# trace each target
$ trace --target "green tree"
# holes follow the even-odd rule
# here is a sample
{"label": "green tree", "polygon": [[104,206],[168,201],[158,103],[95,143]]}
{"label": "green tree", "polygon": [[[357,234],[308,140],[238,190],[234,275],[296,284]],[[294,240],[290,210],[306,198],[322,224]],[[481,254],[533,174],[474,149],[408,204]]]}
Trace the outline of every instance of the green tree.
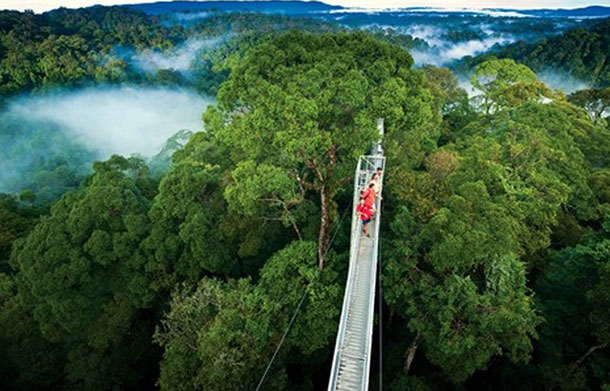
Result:
{"label": "green tree", "polygon": [[515,107],[526,101],[535,100],[539,100],[543,97],[549,98],[553,97],[552,91],[543,83],[538,80],[536,74],[524,65],[515,63],[515,61],[510,59],[492,59],[478,64],[475,68],[471,80],[473,87],[480,91],[481,95],[477,99],[484,112],[488,114],[507,108]]}
{"label": "green tree", "polygon": [[476,370],[484,369],[493,355],[504,354],[514,361],[527,361],[532,349],[530,338],[536,335],[535,326],[538,321],[533,309],[531,296],[526,284],[524,264],[518,259],[518,222],[504,206],[495,204],[482,182],[462,184],[457,191],[425,226],[417,228],[409,211],[405,207],[393,221],[395,254],[386,259],[386,269],[384,273],[385,297],[391,307],[406,318],[409,329],[413,332],[413,339],[405,357],[407,371],[420,345],[427,359],[440,366],[450,379],[456,382],[464,381]]}
{"label": "green tree", "polygon": [[78,80],[88,74],[86,67],[89,61],[88,57],[88,49],[86,41],[82,38],[78,36],[61,36],[57,37],[52,35],[40,44],[39,49],[43,54],[39,61],[39,65],[42,75],[42,84],[68,84]]}
{"label": "green tree", "polygon": [[421,68],[423,70],[427,80],[433,88],[434,95],[440,102],[436,105],[442,107],[443,114],[447,114],[457,104],[467,98],[467,94],[466,91],[458,86],[458,78],[447,68],[439,68],[431,65],[427,65]]}
{"label": "green tree", "polygon": [[597,221],[605,210],[603,197],[599,197],[607,188],[605,177],[598,167],[607,165],[603,151],[610,150],[604,129],[593,125],[585,113],[562,101],[547,103],[527,101],[519,105],[475,120],[455,135],[457,139],[426,157],[423,169],[404,173],[405,183],[392,189],[395,204],[386,215],[392,222],[390,234],[391,245],[386,255],[385,296],[391,308],[403,317],[411,333],[410,346],[406,349],[404,366],[408,372],[419,346],[430,362],[439,366],[455,382],[464,381],[477,370],[485,369],[493,355],[503,355],[515,363],[529,361],[540,318],[534,310],[532,293],[526,279],[526,270],[545,266],[537,263],[551,243],[551,234],[559,222],[559,211],[563,210],[579,221]]}
{"label": "green tree", "polygon": [[61,345],[67,351],[67,363],[64,370],[70,383],[85,389],[102,389],[122,386],[147,384],[150,371],[146,361],[155,355],[149,340],[152,330],[149,310],[155,297],[145,271],[146,258],[139,246],[148,231],[147,211],[153,194],[148,193],[150,186],[146,166],[139,159],[114,156],[106,162],[93,165],[95,172],[80,191],[65,194],[51,209],[50,216],[43,218],[25,240],[18,242],[11,258],[11,264],[17,272],[16,283],[22,298],[31,308],[44,340]]}
{"label": "green tree", "polygon": [[585,108],[593,120],[593,121],[597,123],[609,116],[608,110],[610,107],[610,87],[602,89],[588,89],[577,91],[570,95],[568,98],[570,102],[578,106]]}
{"label": "green tree", "polygon": [[157,289],[172,290],[176,283],[185,282],[195,284],[205,275],[237,276],[251,274],[260,267],[260,261],[266,259],[274,250],[283,245],[282,234],[277,231],[277,227],[237,215],[228,209],[223,190],[232,163],[228,158],[226,148],[211,131],[193,134],[184,148],[173,153],[171,170],[163,177],[149,214],[151,222],[150,234],[142,244],[148,257],[147,271],[152,274]]}
{"label": "green tree", "polygon": [[298,241],[277,252],[263,267],[259,281],[253,284],[250,279],[232,280],[227,283],[205,277],[200,281],[195,291],[185,288],[177,290],[172,299],[170,310],[157,330],[156,339],[165,349],[159,384],[162,390],[204,390],[217,388],[220,383],[225,390],[250,390],[256,387],[268,361],[271,357],[303,294],[306,293],[305,301],[273,365],[264,387],[270,389],[289,389],[291,380],[286,371],[286,365],[291,363],[300,364],[304,379],[308,377],[308,372],[317,370],[329,352],[335,336],[342,291],[332,256],[323,272],[316,267],[316,242]]}
{"label": "green tree", "polygon": [[19,294],[13,277],[7,274],[0,273],[0,351],[2,351],[2,358],[0,362],[0,386],[4,389],[30,390],[41,389],[50,389],[61,383],[64,375],[63,368],[66,362],[65,350],[58,344],[50,342],[43,337],[40,331],[38,322],[33,318],[33,307],[30,301],[25,299],[25,295]]}
{"label": "green tree", "polygon": [[456,133],[470,122],[474,120],[477,114],[474,109],[470,104],[467,92],[458,86],[458,78],[447,68],[439,68],[429,65],[422,68],[435,98],[435,105],[440,106],[443,119],[441,127],[441,137],[439,141],[439,145],[443,145],[450,141],[454,140]]}
{"label": "green tree", "polygon": [[385,116],[389,123],[387,141],[394,151],[407,149],[418,151],[423,137],[415,130],[431,118],[431,95],[416,84],[424,79],[420,72],[411,70],[412,60],[408,54],[398,47],[382,43],[362,34],[313,35],[296,32],[291,32],[251,49],[240,62],[233,65],[229,79],[223,84],[218,94],[218,107],[210,108],[204,117],[208,129],[216,131],[228,146],[232,159],[237,163],[225,192],[226,199],[248,216],[265,217],[269,209],[278,210],[270,217],[280,219],[293,226],[298,235],[298,215],[303,213],[301,208],[310,193],[316,194],[319,210],[318,250],[319,266],[324,266],[324,254],[328,248],[331,228],[336,218],[336,194],[351,180],[357,156],[366,153],[372,141],[378,138],[375,123],[378,116]]}
{"label": "green tree", "polygon": [[35,209],[31,210],[28,208],[21,208],[16,199],[10,195],[4,194],[0,194],[0,272],[10,272],[9,259],[13,242],[19,238],[25,236],[34,226],[37,221],[37,214]]}
{"label": "green tree", "polygon": [[600,389],[603,384],[610,385],[610,360],[608,354],[608,347],[610,343],[610,321],[607,309],[610,304],[610,241],[607,229],[589,236],[579,245],[563,249],[553,254],[549,270],[538,280],[537,287],[542,314],[546,320],[541,329],[540,357],[539,368],[543,380],[548,389],[557,388],[563,390],[579,390]]}

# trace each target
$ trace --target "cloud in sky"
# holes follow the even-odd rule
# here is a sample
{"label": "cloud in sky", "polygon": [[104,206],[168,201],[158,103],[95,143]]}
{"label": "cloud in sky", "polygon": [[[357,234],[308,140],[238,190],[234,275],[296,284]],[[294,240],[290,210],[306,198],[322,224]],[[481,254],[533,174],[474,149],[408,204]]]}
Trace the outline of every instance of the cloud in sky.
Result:
{"label": "cloud in sky", "polygon": [[[591,5],[610,5],[609,0],[493,0],[374,0],[326,0],[325,3],[350,7],[377,8],[390,8],[423,6],[430,7],[465,8],[504,8],[523,9],[546,8],[576,8]],[[156,0],[0,0],[0,9],[13,9],[20,10],[31,9],[38,13],[61,7],[76,8],[90,6],[97,4],[103,5],[149,3]]]}

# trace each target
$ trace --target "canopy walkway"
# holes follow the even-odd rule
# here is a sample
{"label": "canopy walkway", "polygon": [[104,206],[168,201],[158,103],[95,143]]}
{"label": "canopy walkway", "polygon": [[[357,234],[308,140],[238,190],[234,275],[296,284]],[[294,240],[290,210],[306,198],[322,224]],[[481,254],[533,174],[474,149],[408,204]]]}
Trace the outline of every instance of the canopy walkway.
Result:
{"label": "canopy walkway", "polygon": [[[380,218],[380,196],[376,202],[377,213],[375,218],[369,225],[370,238],[362,235],[362,221],[356,214],[356,208],[362,190],[366,188],[377,167],[385,168],[385,159],[380,142],[373,144],[373,153],[368,156],[361,156],[356,169],[354,184],[352,221],[351,230],[349,269],[342,310],[335,347],[333,361],[328,388],[329,391],[340,390],[368,390],[371,354],[376,276],[378,255],[378,246]],[[383,120],[379,120],[379,128],[383,136]]]}

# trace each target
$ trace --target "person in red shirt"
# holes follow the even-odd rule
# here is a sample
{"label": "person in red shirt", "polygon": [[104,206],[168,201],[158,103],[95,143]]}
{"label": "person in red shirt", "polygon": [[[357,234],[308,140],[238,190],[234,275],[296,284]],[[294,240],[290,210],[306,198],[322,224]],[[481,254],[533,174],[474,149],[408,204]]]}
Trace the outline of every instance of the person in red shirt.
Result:
{"label": "person in red shirt", "polygon": [[370,182],[368,188],[363,191],[361,196],[364,198],[366,204],[371,208],[372,212],[372,214],[376,214],[376,210],[374,206],[375,205],[376,195],[375,188],[374,190],[375,184]]}
{"label": "person in red shirt", "polygon": [[357,214],[359,215],[362,221],[363,227],[363,233],[368,237],[370,237],[368,230],[368,225],[370,221],[372,215],[372,211],[370,205],[366,204],[365,200],[362,196],[356,209]]}

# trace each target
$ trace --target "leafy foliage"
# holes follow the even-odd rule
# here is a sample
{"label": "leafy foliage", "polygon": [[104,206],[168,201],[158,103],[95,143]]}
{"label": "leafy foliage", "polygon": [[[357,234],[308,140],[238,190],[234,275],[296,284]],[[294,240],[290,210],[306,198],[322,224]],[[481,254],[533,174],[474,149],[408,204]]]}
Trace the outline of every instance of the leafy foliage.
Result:
{"label": "leafy foliage", "polygon": [[222,171],[215,158],[221,156],[222,150],[213,151],[214,145],[206,135],[199,133],[192,137],[184,149],[176,153],[172,169],[162,180],[159,186],[159,193],[155,199],[149,214],[152,224],[149,235],[143,244],[151,261],[147,267],[160,284],[157,288],[170,289],[177,282],[185,279],[194,282],[198,281],[203,271],[214,273],[228,273],[236,267],[237,254],[235,250],[237,236],[227,212],[221,189],[218,185]]}
{"label": "leafy foliage", "polygon": [[608,113],[607,112],[610,107],[610,87],[602,89],[587,89],[578,91],[570,95],[568,99],[572,103],[581,107],[585,108],[593,120],[597,123],[608,117]]}
{"label": "leafy foliage", "polygon": [[[398,47],[380,43],[363,34],[315,35],[291,32],[256,47],[231,69],[231,76],[218,92],[219,106],[210,108],[204,117],[208,129],[217,133],[229,147],[232,159],[238,163],[232,174],[232,181],[224,192],[230,205],[246,215],[279,220],[293,226],[297,236],[301,236],[298,217],[310,213],[302,211],[309,206],[305,201],[310,191],[319,197],[320,225],[318,241],[320,267],[323,267],[323,253],[328,248],[330,227],[335,219],[335,196],[351,178],[353,166],[358,156],[364,153],[376,137],[375,116],[388,113],[388,139],[396,153],[403,152],[397,141],[410,127],[419,128],[431,116],[430,95],[411,83],[422,78],[421,73],[410,70],[412,58]],[[405,148],[416,151],[421,147],[413,143]],[[412,96],[422,97],[420,102]]]}
{"label": "leafy foliage", "polygon": [[146,169],[142,162],[134,158],[128,159],[114,157],[107,162],[96,164],[94,174],[82,190],[64,195],[51,209],[51,214],[40,222],[24,241],[19,242],[14,250],[11,262],[14,269],[18,271],[17,284],[24,300],[32,306],[34,318],[39,325],[42,336],[50,342],[63,345],[67,352],[67,362],[64,370],[70,382],[88,389],[106,388],[116,382],[137,384],[145,379],[146,367],[136,372],[135,363],[152,353],[144,342],[151,331],[146,322],[146,309],[150,307],[154,296],[144,272],[146,257],[137,248],[147,231],[148,223],[146,212],[148,208]]}
{"label": "leafy foliage", "polygon": [[536,100],[543,97],[552,98],[551,90],[543,83],[537,80],[537,76],[526,65],[516,64],[513,60],[507,59],[502,60],[489,60],[477,65],[471,78],[471,82],[474,88],[482,92],[482,100],[481,105],[484,111],[489,114],[489,113],[504,109],[518,106],[525,101]]}
{"label": "leafy foliage", "polygon": [[156,340],[165,347],[159,383],[163,390],[188,389],[212,389],[221,383],[226,390],[249,390],[255,388],[303,293],[307,292],[305,302],[264,386],[274,389],[289,389],[290,380],[284,366],[290,362],[301,363],[311,361],[305,367],[315,368],[317,351],[322,349],[329,353],[335,333],[342,291],[337,279],[338,275],[329,264],[323,273],[316,266],[317,249],[314,242],[299,241],[291,244],[274,255],[263,267],[260,280],[255,284],[246,279],[224,283],[215,279],[203,278],[193,293],[188,289],[178,290],[172,299],[171,309],[156,334]]}
{"label": "leafy foliage", "polygon": [[549,269],[538,283],[539,287],[541,306],[547,321],[541,330],[541,349],[540,372],[545,382],[550,387],[574,390],[594,389],[610,382],[610,360],[604,352],[610,340],[608,329],[609,321],[606,309],[609,305],[608,284],[608,266],[610,243],[606,232],[586,238],[582,244],[564,249],[554,254]]}
{"label": "leafy foliage", "polygon": [[579,221],[598,221],[605,215],[605,205],[595,196],[596,190],[587,179],[597,177],[597,168],[608,164],[598,151],[609,151],[607,130],[593,124],[585,114],[560,99],[549,103],[541,103],[534,97],[504,103],[507,88],[524,92],[523,83],[539,83],[529,70],[512,62],[496,60],[481,64],[474,79],[486,77],[485,84],[478,85],[494,109],[472,121],[453,136],[454,140],[426,157],[423,169],[404,173],[405,185],[391,189],[404,204],[393,206],[392,245],[386,257],[385,282],[386,298],[392,309],[405,318],[405,325],[411,332],[410,351],[421,349],[430,362],[441,367],[446,375],[455,382],[461,382],[487,366],[491,357],[501,354],[515,362],[529,361],[533,350],[531,339],[536,337],[542,318],[535,312],[532,287],[527,285],[526,270],[542,266],[538,255],[552,244],[552,236],[562,209]]}

